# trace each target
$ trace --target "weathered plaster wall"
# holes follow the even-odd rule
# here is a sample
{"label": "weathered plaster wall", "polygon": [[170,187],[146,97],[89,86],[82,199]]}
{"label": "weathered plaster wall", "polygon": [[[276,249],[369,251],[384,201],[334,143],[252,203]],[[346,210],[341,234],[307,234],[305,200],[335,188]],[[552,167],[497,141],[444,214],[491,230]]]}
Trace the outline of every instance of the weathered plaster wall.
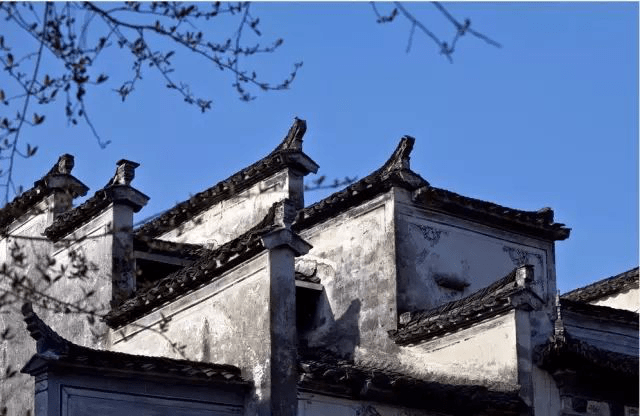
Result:
{"label": "weathered plaster wall", "polygon": [[521,264],[532,264],[534,268],[535,291],[549,302],[555,294],[555,277],[552,242],[547,242],[492,228],[436,212],[426,210],[411,202],[410,195],[407,191],[398,188],[396,195],[398,286],[398,308],[400,312],[429,309],[466,296],[500,279]]}
{"label": "weathered plaster wall", "polygon": [[611,296],[600,299],[591,303],[595,305],[606,306],[614,308],[623,309],[638,312],[640,311],[640,291],[637,287]]}
{"label": "weathered plaster wall", "polygon": [[243,376],[254,381],[256,388],[247,406],[255,411],[257,403],[267,398],[271,353],[270,336],[269,301],[270,289],[267,254],[264,253],[229,271],[208,285],[181,298],[119,329],[112,332],[112,350],[133,354],[168,357],[234,365],[241,368]]}
{"label": "weathered plaster wall", "polygon": [[532,378],[534,393],[534,414],[542,416],[553,416],[560,415],[561,404],[560,397],[560,393],[555,382],[549,373],[533,365]]}
{"label": "weathered plaster wall", "polygon": [[417,345],[401,347],[398,356],[401,366],[415,374],[436,379],[446,383],[480,384],[490,386],[497,389],[509,389],[518,383],[518,364],[517,357],[515,312],[511,311],[503,315],[490,319],[466,329],[427,341]]}
{"label": "weathered plaster wall", "polygon": [[395,347],[386,332],[397,327],[395,268],[395,249],[393,223],[393,196],[388,193],[349,210],[332,219],[301,232],[301,236],[314,247],[300,261],[317,263],[317,274],[324,288],[311,329],[302,335],[302,341],[310,346],[327,348],[342,356],[352,357],[365,356],[369,359],[374,359],[385,351]]}
{"label": "weathered plaster wall", "polygon": [[[13,304],[2,308],[0,315],[0,332],[9,331],[10,339],[0,340],[0,395],[0,409],[6,406],[8,415],[21,415],[33,409],[33,382],[30,376],[18,373],[22,367],[35,352],[35,344],[25,329],[20,310],[21,304],[19,299]],[[23,220],[15,222],[9,229],[9,234],[16,236],[7,238],[1,240],[0,244],[2,265],[7,264],[7,272],[22,275],[34,275],[33,270],[29,265],[35,264],[37,254],[47,253],[47,244],[29,237],[38,237],[47,225],[47,216],[43,212],[47,205],[43,202],[37,208],[38,214],[28,216]],[[21,247],[26,256],[24,268],[15,266],[9,249],[16,244]],[[9,280],[4,275],[0,279],[0,290],[14,293]],[[14,377],[6,378],[9,372],[19,371]],[[39,280],[35,280],[36,287],[40,288],[44,286]]]}
{"label": "weathered plaster wall", "polygon": [[178,242],[198,244],[204,244],[210,248],[214,248],[234,239],[262,220],[271,206],[275,203],[286,198],[293,198],[295,193],[292,188],[297,188],[292,178],[297,176],[292,174],[289,170],[284,170],[264,180],[228,199],[215,204],[189,221],[160,236],[161,239]]}
{"label": "weathered plaster wall", "polygon": [[299,395],[298,408],[298,416],[379,416],[432,416],[441,415],[441,413],[435,413],[395,406],[385,405],[377,403],[364,401],[358,401],[310,393],[302,393]]}
{"label": "weathered plaster wall", "polygon": [[[45,200],[36,209],[40,213],[20,222],[16,222],[10,231],[12,236],[2,244],[5,261],[11,261],[8,251],[15,241],[22,246],[26,255],[25,267],[21,272],[27,274],[41,295],[30,296],[29,301],[33,302],[35,311],[60,335],[77,344],[95,348],[104,348],[108,346],[105,339],[106,327],[99,318],[110,309],[112,273],[114,263],[112,253],[114,234],[112,230],[113,225],[122,222],[121,213],[111,206],[62,241],[55,244],[43,237],[43,230],[51,224],[53,218]],[[0,314],[0,327],[11,325],[15,337],[0,347],[0,358],[6,362],[12,356],[11,368],[19,371],[35,351],[35,342],[25,329],[20,309],[22,302],[17,302],[10,315]],[[8,414],[22,414],[33,406],[33,382],[30,376],[19,374],[10,380],[2,383],[0,402],[9,408]],[[96,312],[91,323],[87,311]],[[42,271],[53,281],[45,281]],[[41,306],[48,295],[47,307]],[[48,259],[54,259],[54,263],[49,264]]]}
{"label": "weathered plaster wall", "polygon": [[[96,309],[98,316],[93,324],[89,324],[86,314],[66,314],[62,312],[41,315],[46,322],[63,337],[77,344],[97,348],[108,348],[105,336],[107,329],[98,317],[109,312],[112,295],[113,244],[114,238],[113,228],[114,220],[114,207],[109,207],[86,224],[80,227],[71,235],[53,245],[51,254],[56,262],[55,270],[64,267],[67,277],[59,280],[53,287],[59,299],[76,305],[84,309]],[[94,292],[90,297],[84,297],[90,291]],[[81,277],[73,277],[73,273],[79,273]],[[88,267],[83,274],[82,267]]]}

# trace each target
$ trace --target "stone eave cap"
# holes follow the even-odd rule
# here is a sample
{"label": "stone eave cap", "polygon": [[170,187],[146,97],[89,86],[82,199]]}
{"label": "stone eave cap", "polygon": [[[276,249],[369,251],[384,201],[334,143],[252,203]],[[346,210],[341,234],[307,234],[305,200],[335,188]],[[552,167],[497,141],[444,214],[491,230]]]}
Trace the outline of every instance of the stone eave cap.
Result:
{"label": "stone eave cap", "polygon": [[26,374],[35,375],[41,372],[50,365],[100,369],[104,371],[123,371],[175,377],[203,379],[212,382],[239,385],[249,385],[247,381],[242,378],[240,369],[235,366],[173,359],[162,357],[141,356],[103,350],[97,350],[77,345],[65,339],[59,335],[43,321],[34,311],[30,303],[25,303],[22,308],[25,323],[30,334],[37,344],[37,352],[20,371]]}
{"label": "stone eave cap", "polygon": [[62,154],[46,175],[34,183],[33,187],[25,191],[17,196],[0,210],[0,229],[5,228],[18,218],[23,215],[55,190],[59,190],[63,192],[68,192],[73,198],[86,195],[89,188],[72,175],[71,172],[74,166],[74,157],[69,154]]}
{"label": "stone eave cap", "polygon": [[460,299],[452,301],[431,309],[404,313],[400,317],[400,322],[397,330],[389,331],[390,338],[400,345],[405,345],[419,343],[447,333],[452,333],[516,308],[534,309],[540,306],[543,302],[532,288],[533,282],[533,265],[524,265],[516,268],[504,277],[488,286]]}
{"label": "stone eave cap", "polygon": [[302,150],[303,137],[306,131],[306,121],[296,118],[288,133],[281,143],[266,157],[239,171],[213,186],[176,205],[164,213],[138,228],[136,234],[155,237],[170,231],[193,218],[216,203],[228,199],[276,173],[286,167],[292,167],[302,172],[304,175],[317,172],[319,166],[308,156]]}
{"label": "stone eave cap", "polygon": [[574,301],[587,302],[592,302],[631,289],[639,287],[639,268],[635,267],[627,271],[611,277],[603,279],[583,287],[572,290],[562,295],[561,298]]}
{"label": "stone eave cap", "polygon": [[415,141],[412,136],[404,136],[390,157],[383,166],[366,177],[300,211],[294,227],[298,230],[305,229],[334,217],[352,207],[356,206],[381,194],[396,186],[412,191],[414,202],[421,204],[427,208],[510,231],[553,240],[562,240],[568,238],[570,231],[564,224],[554,223],[554,214],[552,209],[544,208],[538,211],[523,211],[460,195],[453,192],[431,186],[428,182],[410,168],[410,157]]}
{"label": "stone eave cap", "polygon": [[105,316],[104,320],[109,326],[116,328],[127,324],[151,312],[157,308],[170,303],[181,297],[210,283],[221,276],[224,272],[252,258],[269,247],[268,237],[286,230],[293,236],[292,250],[296,250],[297,245],[305,245],[302,249],[311,247],[291,231],[288,225],[292,220],[293,203],[287,199],[273,204],[264,218],[259,223],[237,238],[228,242],[213,250],[209,251],[191,264],[161,279],[148,289],[138,292],[134,296],[113,309]]}
{"label": "stone eave cap", "polygon": [[134,170],[140,164],[123,159],[117,162],[116,173],[112,179],[101,189],[83,203],[76,207],[58,216],[49,227],[44,230],[44,235],[53,241],[56,241],[68,235],[94,218],[115,202],[131,206],[134,212],[137,212],[148,203],[149,197],[136,189],[130,186],[130,184],[134,177]]}

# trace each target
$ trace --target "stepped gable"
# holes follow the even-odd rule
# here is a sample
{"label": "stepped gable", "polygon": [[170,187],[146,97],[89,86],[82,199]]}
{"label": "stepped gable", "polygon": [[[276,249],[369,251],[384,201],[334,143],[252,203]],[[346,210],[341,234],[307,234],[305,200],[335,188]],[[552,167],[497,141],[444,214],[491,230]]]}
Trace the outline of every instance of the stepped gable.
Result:
{"label": "stepped gable", "polygon": [[463,298],[449,302],[432,309],[414,312],[407,312],[401,315],[398,330],[388,331],[391,337],[398,345],[405,345],[424,341],[449,332],[453,332],[515,308],[510,299],[516,294],[525,291],[531,292],[529,285],[530,281],[518,282],[517,268],[507,275],[494,283]]}
{"label": "stepped gable", "polygon": [[23,215],[31,208],[41,201],[47,196],[51,194],[54,189],[60,189],[64,191],[69,192],[72,198],[86,195],[88,188],[70,173],[74,166],[74,156],[67,154],[63,154],[48,172],[40,179],[34,182],[34,186],[17,196],[0,210],[0,229],[3,229],[9,225],[16,219]]}
{"label": "stepped gable", "polygon": [[306,131],[306,121],[296,118],[288,133],[281,143],[267,156],[211,187],[178,204],[139,228],[136,234],[155,237],[172,230],[191,219],[218,202],[228,199],[287,167],[292,167],[302,171],[304,175],[317,172],[318,165],[302,151],[303,137]]}
{"label": "stepped gable", "polygon": [[428,208],[493,226],[554,240],[562,240],[568,238],[570,231],[564,224],[554,222],[554,214],[552,208],[544,208],[538,211],[526,211],[509,208],[489,202],[460,195],[453,192],[431,186],[428,182],[410,168],[410,155],[415,142],[414,137],[404,136],[391,156],[382,167],[364,178],[304,209],[299,214],[294,227],[298,230],[305,229],[324,221],[377,196],[396,186],[413,192],[414,201],[423,204]]}
{"label": "stepped gable", "polygon": [[469,384],[446,384],[434,379],[420,379],[386,368],[379,368],[371,365],[357,364],[352,361],[340,358],[328,351],[319,349],[303,349],[299,351],[298,370],[299,378],[298,387],[304,391],[335,394],[360,400],[377,401],[410,407],[419,408],[459,415],[479,414],[489,410],[498,410],[501,415],[517,414],[524,406],[518,395],[518,386],[511,386],[510,390],[500,391],[491,390],[484,386]]}
{"label": "stepped gable", "polygon": [[611,277],[603,279],[591,284],[571,291],[562,295],[561,298],[572,301],[587,302],[593,302],[617,293],[626,291],[630,289],[637,289],[639,286],[639,268],[636,267],[627,271]]}
{"label": "stepped gable", "polygon": [[22,373],[34,375],[40,373],[45,366],[103,369],[110,371],[118,371],[142,373],[146,374],[204,380],[209,382],[230,384],[249,387],[249,383],[241,377],[240,369],[234,366],[157,357],[142,356],[102,350],[97,350],[77,345],[63,338],[54,331],[34,312],[30,303],[25,303],[21,309],[30,335],[37,343],[37,352],[22,369]]}
{"label": "stepped gable", "polygon": [[116,172],[106,185],[83,203],[76,207],[58,216],[50,226],[45,229],[44,234],[51,240],[56,241],[72,232],[89,221],[115,201],[119,201],[127,204],[132,207],[134,212],[138,212],[146,203],[149,199],[149,197],[134,189],[129,185],[135,176],[134,170],[140,164],[128,160],[122,159],[117,162]]}
{"label": "stepped gable", "polygon": [[265,249],[263,242],[261,237],[280,226],[276,222],[276,211],[285,202],[281,201],[272,206],[262,221],[239,237],[222,245],[215,249],[208,252],[193,263],[159,280],[149,288],[139,292],[132,297],[110,311],[104,319],[108,325],[115,328],[126,324],[145,315],[156,308],[164,305],[187,293],[195,290],[209,283],[219,277],[224,272],[248,260]]}
{"label": "stepped gable", "polygon": [[409,136],[404,136],[389,159],[385,162],[383,166],[364,178],[310,206],[305,208],[299,212],[293,229],[300,230],[305,229],[335,216],[349,209],[386,192],[394,186],[398,186],[411,190],[415,190],[422,186],[428,186],[428,182],[410,169],[410,155],[416,139]]}

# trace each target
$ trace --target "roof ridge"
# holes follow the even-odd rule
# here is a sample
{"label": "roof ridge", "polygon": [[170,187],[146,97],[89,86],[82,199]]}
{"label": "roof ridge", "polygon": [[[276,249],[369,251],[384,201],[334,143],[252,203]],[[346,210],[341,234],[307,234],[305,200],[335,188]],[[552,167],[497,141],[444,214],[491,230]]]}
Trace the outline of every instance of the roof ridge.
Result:
{"label": "roof ridge", "polygon": [[[408,319],[403,319],[404,323],[398,325],[398,329],[389,331],[389,335],[396,343],[405,344],[426,340],[443,333],[455,331],[479,320],[483,320],[508,310],[513,307],[509,299],[511,295],[529,289],[529,280],[520,281],[517,270],[524,266],[520,266],[513,269],[509,274],[487,286],[476,291],[462,298],[448,302],[433,308],[411,312],[406,312]],[[531,267],[529,264],[523,267]]]}
{"label": "roof ridge", "polygon": [[302,209],[298,213],[295,225],[297,229],[303,229],[329,218],[334,214],[373,197],[395,185],[416,189],[421,186],[429,186],[429,183],[418,174],[410,169],[410,156],[416,139],[405,134],[400,140],[394,151],[382,166],[361,179],[309,206]]}
{"label": "roof ridge", "polygon": [[461,306],[494,294],[499,291],[506,288],[511,283],[516,283],[516,274],[518,269],[516,266],[512,271],[502,278],[485,287],[481,288],[466,296],[456,300],[451,301],[436,307],[417,311],[410,313],[411,319],[409,322],[418,320],[446,313],[456,309]]}
{"label": "roof ridge", "polygon": [[[298,166],[306,172],[317,172],[317,165],[302,150],[302,140],[306,130],[306,122],[296,117],[292,126],[283,140],[273,151],[263,158],[240,170],[225,179],[181,202],[137,228],[136,233],[140,235],[157,236],[176,228],[202,212],[217,202],[227,199],[248,188],[287,166]],[[296,156],[301,155],[302,159]]]}
{"label": "roof ridge", "polygon": [[576,301],[588,302],[605,297],[617,291],[622,291],[634,287],[639,283],[639,267],[635,267],[624,272],[596,281],[585,286],[574,289],[560,296],[561,298]]}

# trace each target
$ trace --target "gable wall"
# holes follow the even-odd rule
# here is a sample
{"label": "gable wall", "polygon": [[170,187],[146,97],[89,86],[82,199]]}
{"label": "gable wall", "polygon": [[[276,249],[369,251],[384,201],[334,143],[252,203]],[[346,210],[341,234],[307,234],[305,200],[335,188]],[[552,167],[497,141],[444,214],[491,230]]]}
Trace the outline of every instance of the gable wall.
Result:
{"label": "gable wall", "polygon": [[[426,209],[412,202],[410,193],[402,189],[396,189],[396,204],[398,283],[398,312],[430,309],[450,301],[459,299],[487,286],[505,276],[520,264],[528,263],[534,265],[535,290],[549,305],[555,295],[555,271],[553,242],[548,242],[493,228]],[[437,282],[441,280],[463,281],[467,286],[460,290],[444,287]]]}
{"label": "gable wall", "polygon": [[382,351],[393,347],[386,331],[396,329],[397,324],[395,282],[395,251],[393,221],[393,198],[390,192],[346,211],[336,217],[301,232],[300,236],[314,247],[300,261],[315,261],[318,266],[317,274],[324,288],[312,328],[307,334],[301,334],[303,341],[312,347],[325,347],[341,355],[352,356],[359,350],[364,355],[374,356]]}
{"label": "gable wall", "polygon": [[[79,228],[68,241],[54,244],[42,235],[45,228],[51,224],[52,216],[48,207],[49,197],[35,207],[35,214],[15,222],[10,229],[11,237],[0,241],[2,263],[9,264],[9,269],[21,275],[26,275],[40,294],[29,296],[35,311],[59,334],[77,344],[92,347],[104,347],[105,326],[98,317],[108,311],[111,298],[112,240],[111,226],[114,212],[110,207],[89,223]],[[3,308],[8,314],[0,313],[0,330],[11,328],[12,340],[0,342],[0,376],[9,364],[13,370],[20,370],[35,351],[35,343],[26,330],[20,310],[23,299],[8,308]],[[8,406],[8,414],[22,414],[33,406],[33,382],[29,375],[18,374],[0,385],[0,402]],[[11,258],[10,249],[17,242],[26,256],[24,269],[17,267]],[[93,325],[87,321],[87,314],[78,311],[77,306],[82,310],[96,309],[97,315]],[[79,253],[85,259],[72,261],[71,252]],[[64,302],[71,304],[71,313],[63,313]],[[47,267],[47,257],[54,259],[56,264]],[[50,297],[46,309],[41,305],[46,296]],[[40,269],[54,281],[46,282]],[[96,268],[83,269],[90,264],[95,264]],[[95,292],[89,298],[84,295],[91,291]]]}
{"label": "gable wall", "polygon": [[447,334],[415,345],[401,347],[398,356],[400,366],[424,377],[435,378],[444,383],[457,384],[455,383],[488,385],[498,389],[512,387],[518,383],[518,365],[515,311],[511,311],[500,316],[486,320],[471,327],[451,334]]}
{"label": "gable wall", "polygon": [[267,254],[263,253],[224,274],[210,284],[190,293],[123,327],[112,331],[112,350],[132,354],[166,357],[235,365],[241,369],[243,377],[254,381],[256,388],[248,406],[253,406],[264,397],[262,389],[267,389],[270,373],[271,340],[269,312],[269,294],[270,286]]}
{"label": "gable wall", "polygon": [[[3,406],[7,406],[7,414],[24,414],[29,409],[33,409],[33,382],[30,376],[18,372],[14,377],[5,379],[8,371],[20,370],[23,366],[35,352],[35,344],[25,328],[20,311],[21,301],[17,302],[7,307],[3,307],[0,316],[0,333],[8,330],[13,339],[0,340],[0,391],[0,410]],[[41,213],[33,215],[28,215],[11,225],[9,234],[27,238],[4,238],[0,240],[0,264],[7,264],[9,272],[14,271],[22,275],[33,275],[33,270],[14,268],[10,248],[15,242],[22,248],[27,256],[26,265],[35,263],[36,253],[46,253],[48,244],[32,239],[28,237],[38,237],[47,225],[47,216],[38,209]],[[0,289],[13,292],[6,277],[0,275]],[[42,287],[43,283],[36,279],[36,287]],[[42,203],[37,206],[41,208],[47,207]]]}
{"label": "gable wall", "polygon": [[292,198],[295,191],[291,189],[297,185],[301,185],[301,178],[297,178],[289,170],[285,169],[261,181],[249,188],[228,199],[219,202],[173,230],[159,236],[160,239],[176,242],[199,244],[203,244],[209,248],[215,248],[239,236],[261,221],[273,204],[286,198]]}

